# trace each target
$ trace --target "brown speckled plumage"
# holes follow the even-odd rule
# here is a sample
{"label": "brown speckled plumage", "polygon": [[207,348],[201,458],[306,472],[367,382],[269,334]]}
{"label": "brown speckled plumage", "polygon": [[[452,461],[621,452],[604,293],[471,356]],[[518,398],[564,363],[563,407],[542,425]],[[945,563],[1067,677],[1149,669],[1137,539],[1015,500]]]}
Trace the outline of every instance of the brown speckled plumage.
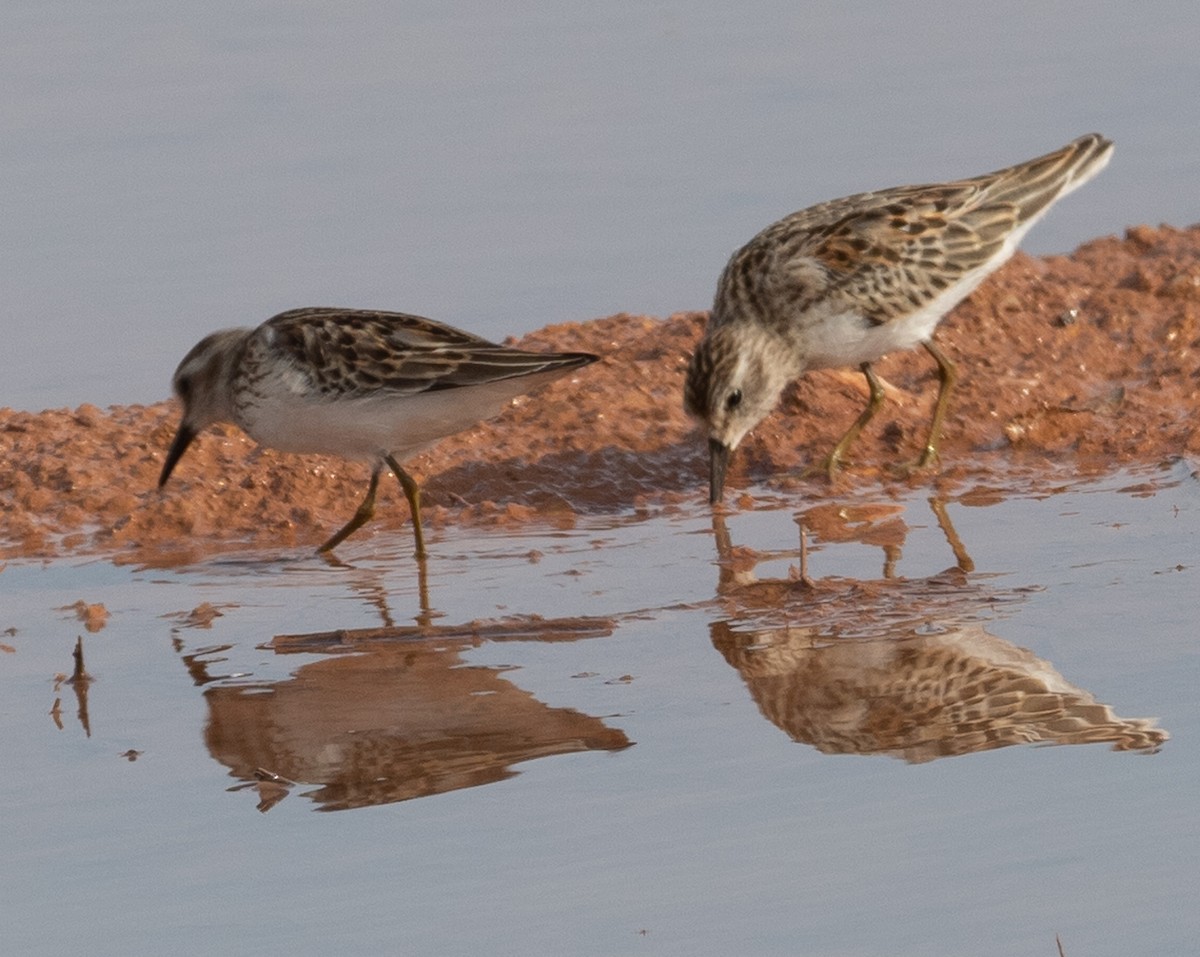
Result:
{"label": "brown speckled plumage", "polygon": [[1087,692],[1071,685],[1046,661],[969,623],[935,634],[865,640],[830,638],[813,628],[789,627],[740,631],[721,621],[713,625],[713,643],[743,678],[763,715],[793,738],[829,754],[887,754],[914,763],[1024,743],[1059,744],[1107,743],[1116,751],[1156,752],[1170,736],[1150,718],[1122,718]]}
{"label": "brown speckled plumage", "polygon": [[1052,153],[990,174],[950,183],[900,187],[858,194],[809,207],[770,225],[733,255],[720,278],[706,334],[693,355],[685,387],[685,406],[707,429],[712,459],[710,498],[719,500],[728,456],[750,430],[771,412],[784,385],[809,369],[858,365],[871,387],[872,401],[826,461],[831,476],[846,449],[883,399],[869,363],[890,351],[924,345],[939,364],[940,390],[922,466],[936,457],[942,415],[954,377],[954,365],[933,346],[931,338],[939,319],[1013,254],[1024,233],[1059,199],[1101,171],[1111,155],[1111,141],[1091,133]]}

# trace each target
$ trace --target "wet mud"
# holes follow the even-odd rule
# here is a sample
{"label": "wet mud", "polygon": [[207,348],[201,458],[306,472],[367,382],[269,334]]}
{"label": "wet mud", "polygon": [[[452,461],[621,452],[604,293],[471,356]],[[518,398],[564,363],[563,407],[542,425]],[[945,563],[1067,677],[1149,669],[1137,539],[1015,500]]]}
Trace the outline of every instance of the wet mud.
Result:
{"label": "wet mud", "polygon": [[[1181,229],[1139,227],[1085,244],[1068,256],[1033,258],[1020,253],[941,323],[936,339],[961,372],[944,429],[941,466],[936,472],[907,476],[899,467],[915,459],[925,438],[937,386],[935,367],[923,350],[889,356],[875,366],[888,393],[886,404],[851,451],[853,461],[836,483],[799,477],[828,451],[865,403],[866,385],[857,370],[811,372],[785,392],[778,409],[747,438],[733,460],[727,494],[733,505],[750,505],[746,486],[767,481],[800,493],[807,506],[868,483],[900,492],[916,483],[976,496],[1063,475],[1099,475],[1134,464],[1200,456],[1200,227]],[[174,401],[154,405],[29,412],[0,408],[0,558],[98,554],[159,564],[190,560],[235,546],[316,546],[349,517],[366,490],[367,465],[260,449],[233,425],[202,433],[163,492],[155,484],[180,414]],[[499,417],[452,437],[406,464],[425,492],[425,523],[432,532],[447,524],[508,525],[535,520],[570,526],[579,515],[624,511],[651,514],[703,496],[707,488],[706,443],[681,406],[687,360],[704,327],[705,313],[682,313],[664,319],[626,314],[545,328],[512,343],[524,348],[595,351],[602,361],[516,401]],[[407,506],[396,482],[382,484],[376,517],[361,538],[408,524]]]}

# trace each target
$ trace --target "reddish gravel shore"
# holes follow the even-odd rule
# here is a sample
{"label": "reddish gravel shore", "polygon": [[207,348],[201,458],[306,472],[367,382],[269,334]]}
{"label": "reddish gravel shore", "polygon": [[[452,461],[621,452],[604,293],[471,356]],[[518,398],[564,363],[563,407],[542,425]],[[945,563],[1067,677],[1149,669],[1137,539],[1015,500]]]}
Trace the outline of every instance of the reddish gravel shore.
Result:
{"label": "reddish gravel shore", "polygon": [[[999,486],[1041,472],[1061,476],[1064,469],[1095,474],[1131,464],[1200,454],[1200,226],[1187,229],[1139,227],[1088,243],[1069,256],[1038,259],[1019,254],[943,322],[937,337],[962,373],[946,423],[941,472],[910,481]],[[366,489],[367,465],[260,450],[234,426],[212,429],[199,438],[162,493],[154,486],[180,413],[175,404],[29,412],[0,409],[0,449],[7,467],[0,476],[0,557],[97,553],[158,562],[187,559],[232,545],[316,545],[349,517]],[[626,315],[549,327],[519,340],[521,347],[596,352],[605,359],[514,404],[497,419],[449,439],[409,463],[426,492],[428,528],[451,523],[512,523],[535,517],[569,525],[577,514],[657,508],[707,493],[706,444],[682,410],[681,390],[688,357],[703,327],[704,313],[683,313],[663,319]],[[857,370],[812,373],[785,394],[780,407],[737,450],[730,475],[730,502],[745,483],[793,473],[822,457],[862,407],[866,389]],[[829,497],[854,484],[899,482],[889,468],[916,458],[937,388],[933,364],[921,350],[891,356],[876,365],[888,388],[888,402],[853,449],[854,462],[834,488],[824,480],[799,481],[798,499]],[[360,536],[407,523],[407,508],[396,482],[384,482],[376,520]]]}

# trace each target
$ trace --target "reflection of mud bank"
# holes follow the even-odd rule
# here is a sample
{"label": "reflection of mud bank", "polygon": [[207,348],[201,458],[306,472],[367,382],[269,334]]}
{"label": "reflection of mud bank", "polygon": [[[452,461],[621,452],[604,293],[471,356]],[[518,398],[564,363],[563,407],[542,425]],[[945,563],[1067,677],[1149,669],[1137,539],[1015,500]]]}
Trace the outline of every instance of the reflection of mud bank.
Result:
{"label": "reflection of mud bank", "polygon": [[[1098,473],[1127,463],[1200,452],[1200,229],[1138,228],[1121,239],[1097,239],[1067,257],[1016,257],[944,322],[938,338],[963,373],[944,432],[942,481],[1002,482],[1013,470],[1036,471],[1052,461]],[[222,543],[317,544],[352,511],[366,484],[366,466],[261,451],[233,427],[204,434],[164,495],[154,488],[178,410],[163,405],[33,412],[0,411],[0,556],[33,556],[100,551],[160,562],[188,558]],[[497,524],[525,521],[532,514],[569,524],[577,512],[612,510],[704,492],[705,448],[681,409],[682,376],[704,316],[693,312],[662,321],[626,315],[548,328],[523,339],[522,346],[595,351],[606,360],[513,405],[501,418],[451,438],[411,463],[427,490],[430,528],[452,521]],[[781,408],[748,439],[736,460],[732,487],[806,465],[827,451],[861,406],[861,375],[834,371],[811,374],[785,395]],[[928,357],[918,352],[894,355],[878,365],[890,399],[859,444],[845,482],[891,482],[883,468],[913,458],[936,390]],[[397,528],[408,519],[401,494],[388,484],[374,528]],[[824,495],[828,486],[816,480],[803,488],[808,497]]]}

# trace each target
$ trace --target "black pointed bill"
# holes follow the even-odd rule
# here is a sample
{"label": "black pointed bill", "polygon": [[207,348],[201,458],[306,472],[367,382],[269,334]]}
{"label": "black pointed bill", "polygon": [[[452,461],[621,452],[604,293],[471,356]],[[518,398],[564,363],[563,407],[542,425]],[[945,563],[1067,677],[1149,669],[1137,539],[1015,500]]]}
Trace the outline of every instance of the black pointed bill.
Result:
{"label": "black pointed bill", "polygon": [[709,438],[710,462],[710,505],[720,503],[723,493],[726,472],[731,452],[730,448],[716,439]]}
{"label": "black pointed bill", "polygon": [[158,483],[158,487],[163,488],[174,468],[198,433],[185,422],[181,423],[169,450]]}

